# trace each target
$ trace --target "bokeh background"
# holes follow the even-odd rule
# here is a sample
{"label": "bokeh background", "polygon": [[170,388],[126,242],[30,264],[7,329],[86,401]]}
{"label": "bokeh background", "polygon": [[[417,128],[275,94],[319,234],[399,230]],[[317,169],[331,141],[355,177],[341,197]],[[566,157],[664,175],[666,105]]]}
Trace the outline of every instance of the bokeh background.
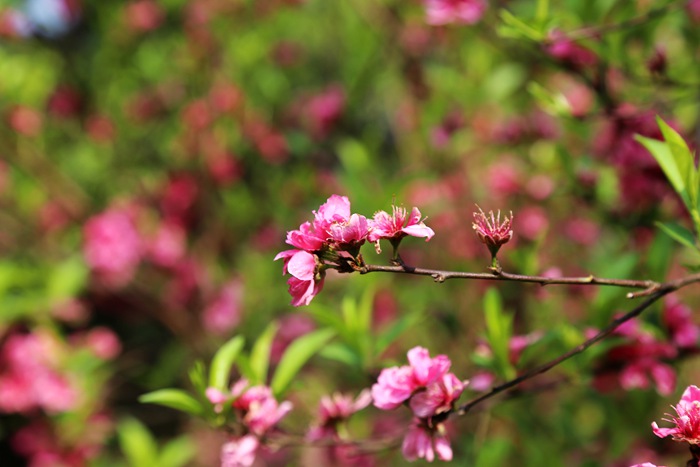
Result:
{"label": "bokeh background", "polygon": [[[661,138],[654,116],[660,115],[694,147],[699,135],[700,2],[632,0],[490,1],[473,20],[429,25],[425,2],[417,0],[1,0],[0,11],[0,464],[9,466],[216,465],[225,434],[169,408],[138,403],[139,394],[166,387],[190,388],[186,372],[196,360],[208,361],[219,346],[233,335],[245,335],[248,350],[271,321],[280,324],[271,347],[272,367],[292,340],[313,330],[332,326],[340,335],[303,368],[287,397],[296,408],[280,426],[301,436],[313,421],[319,396],[339,390],[354,394],[371,385],[382,367],[404,363],[406,350],[418,344],[449,356],[460,379],[475,378],[464,398],[571,347],[631,305],[622,290],[498,283],[499,313],[513,320],[505,337],[524,336],[504,361],[493,354],[494,337],[484,320],[484,292],[495,284],[458,281],[436,284],[424,277],[328,274],[324,290],[308,307],[292,308],[276,253],[287,248],[283,239],[332,194],[348,195],[354,211],[368,216],[396,205],[418,206],[437,235],[429,242],[408,238],[401,249],[408,264],[444,269],[486,271],[490,258],[470,227],[475,206],[514,213],[515,238],[500,253],[505,270],[527,274],[578,275],[662,280],[680,275],[699,258],[656,229],[654,221],[688,222],[680,203],[653,159],[633,135]],[[456,465],[593,466],[655,461],[681,465],[688,456],[683,446],[653,437],[650,427],[698,376],[693,290],[653,307],[637,325],[507,397],[494,400],[449,425]],[[352,418],[352,437],[381,439],[402,434],[410,417],[369,408]],[[257,465],[352,465],[353,459],[328,460],[322,448],[293,446],[259,456]],[[363,310],[373,317],[362,337],[347,331],[349,310]],[[376,465],[403,465],[401,451],[391,443],[371,456]],[[362,251],[368,263],[389,264],[389,251],[377,255],[370,244]]]}

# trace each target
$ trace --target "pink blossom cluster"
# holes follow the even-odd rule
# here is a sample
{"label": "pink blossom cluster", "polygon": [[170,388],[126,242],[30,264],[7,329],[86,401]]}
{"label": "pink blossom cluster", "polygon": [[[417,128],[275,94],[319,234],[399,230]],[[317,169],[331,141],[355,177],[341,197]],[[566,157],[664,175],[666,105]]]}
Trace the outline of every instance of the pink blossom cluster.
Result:
{"label": "pink blossom cluster", "polygon": [[106,211],[89,219],[83,228],[84,240],[83,250],[86,262],[97,275],[112,284],[123,285],[131,279],[142,257],[144,245],[135,225],[131,214],[125,210],[113,208]]}
{"label": "pink blossom cluster", "polygon": [[261,444],[260,440],[293,408],[291,402],[287,401],[280,403],[275,399],[270,388],[262,385],[250,386],[246,379],[241,379],[232,386],[229,395],[213,387],[207,388],[206,395],[208,399],[214,406],[215,411],[222,412],[226,406],[231,407],[237,419],[241,422],[244,434],[229,441],[222,446],[221,455],[221,467],[249,467],[254,463],[257,452]]}
{"label": "pink blossom cluster", "polygon": [[83,426],[84,430],[75,441],[68,442],[63,438],[67,433],[61,431],[60,426],[52,426],[47,420],[36,419],[19,429],[12,437],[10,441],[14,451],[27,459],[27,465],[34,467],[50,467],[59,466],[74,467],[91,465],[99,454],[113,428],[113,421],[107,416],[99,413],[90,415]]}
{"label": "pink blossom cluster", "polygon": [[[653,383],[658,393],[662,395],[669,395],[675,390],[676,378],[675,370],[664,361],[677,357],[678,349],[672,343],[660,341],[651,333],[642,329],[636,321],[628,321],[616,329],[615,334],[626,339],[623,343],[610,349],[606,355],[602,366],[596,374],[594,385],[602,391],[618,384],[625,390],[637,389],[646,389]],[[596,333],[592,329],[591,334]]]}
{"label": "pink blossom cluster", "polygon": [[[606,124],[598,134],[595,141],[595,150],[617,169],[622,203],[624,209],[630,211],[637,211],[657,206],[659,199],[672,192],[664,173],[649,152],[635,139],[636,135],[662,140],[663,136],[656,122],[656,111],[643,111],[630,104],[620,104],[614,111]],[[672,121],[667,121],[674,129],[678,130],[678,125]]]}
{"label": "pink blossom cluster", "polygon": [[596,375],[594,385],[603,391],[618,384],[624,389],[629,390],[637,388],[646,390],[652,383],[660,395],[669,395],[674,391],[676,383],[676,372],[666,361],[676,358],[680,352],[695,351],[698,347],[698,339],[700,339],[700,327],[693,322],[691,309],[671,295],[665,302],[662,315],[662,321],[667,332],[667,340],[662,340],[650,332],[641,328],[636,321],[629,321],[620,326],[614,333],[618,336],[623,337],[626,341],[610,349],[606,355],[605,360]]}
{"label": "pink blossom cluster", "polygon": [[483,15],[487,7],[487,0],[425,0],[427,23],[431,25],[443,25],[452,23],[473,24],[479,21]]}
{"label": "pink blossom cluster", "polygon": [[357,446],[342,442],[344,438],[339,428],[355,413],[367,407],[372,401],[370,390],[364,390],[355,398],[348,394],[335,393],[331,396],[324,396],[320,400],[317,420],[307,433],[306,438],[312,442],[319,442],[322,448],[319,452],[319,461],[325,460],[322,465],[370,466],[374,465],[372,457],[358,451]]}
{"label": "pink blossom cluster", "polygon": [[296,230],[288,232],[286,242],[295,248],[278,253],[274,260],[284,259],[283,274],[289,273],[289,291],[294,306],[307,305],[323,288],[326,269],[331,268],[343,272],[351,272],[357,267],[360,247],[368,240],[377,244],[382,239],[387,239],[396,247],[401,239],[408,235],[430,239],[435,233],[422,222],[420,211],[414,207],[408,217],[405,208],[394,207],[392,215],[380,210],[375,214],[373,219],[351,212],[351,204],[347,197],[334,194],[314,212],[314,222],[305,222]]}
{"label": "pink blossom cluster", "polygon": [[409,365],[384,369],[371,389],[373,402],[376,407],[383,410],[392,410],[405,403],[412,410],[414,419],[403,441],[402,450],[404,457],[409,460],[423,458],[430,462],[436,458],[447,461],[452,460],[452,450],[446,435],[444,421],[447,415],[452,411],[454,403],[460,396],[468,382],[459,380],[453,373],[449,373],[451,362],[447,356],[441,355],[431,358],[427,349],[420,347],[415,347],[407,353]]}
{"label": "pink blossom cluster", "polygon": [[52,414],[72,410],[80,401],[80,392],[74,381],[61,371],[62,348],[59,342],[50,335],[43,333],[18,334],[17,333],[7,338],[0,352],[0,365],[3,369],[0,375],[0,411],[7,413],[27,413],[40,408]]}
{"label": "pink blossom cluster", "polygon": [[354,399],[349,395],[339,393],[335,393],[331,396],[323,396],[319,404],[319,408],[318,419],[315,426],[308,431],[307,438],[313,441],[324,439],[338,439],[338,424],[343,422],[350,418],[354,413],[367,407],[372,401],[372,397],[369,390],[364,390]]}

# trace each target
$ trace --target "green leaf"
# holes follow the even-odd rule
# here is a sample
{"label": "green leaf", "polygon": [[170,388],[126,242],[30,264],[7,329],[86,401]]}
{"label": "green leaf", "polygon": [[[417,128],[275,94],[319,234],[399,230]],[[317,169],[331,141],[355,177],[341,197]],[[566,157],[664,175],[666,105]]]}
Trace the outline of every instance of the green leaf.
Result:
{"label": "green leaf", "polygon": [[695,243],[694,235],[687,228],[675,223],[666,223],[656,222],[655,225],[666,234],[678,242],[690,248],[699,249]]}
{"label": "green leaf", "polygon": [[336,342],[326,345],[319,353],[319,355],[327,359],[337,361],[354,368],[362,368],[362,355],[359,354],[356,349],[344,343]]}
{"label": "green leaf", "polygon": [[158,467],[181,467],[186,465],[190,465],[192,460],[197,452],[195,444],[186,436],[180,436],[168,442],[163,448],[159,457]]}
{"label": "green leaf", "polygon": [[244,344],[244,336],[235,336],[227,342],[217,351],[212,360],[209,375],[209,386],[222,390],[226,390],[228,385],[231,369]]}
{"label": "green leaf", "polygon": [[422,319],[423,315],[421,312],[411,312],[400,317],[392,323],[393,324],[377,336],[374,350],[377,357],[378,357],[405,331],[416,324]]}
{"label": "green leaf", "polygon": [[140,422],[134,418],[129,417],[124,419],[120,422],[117,430],[120,447],[130,466],[133,467],[151,467],[157,464],[158,448],[155,440],[146,427]]}
{"label": "green leaf", "polygon": [[337,333],[331,329],[322,329],[305,335],[292,342],[283,355],[276,370],[271,382],[271,388],[276,397],[282,396],[286,391],[294,378],[308,360],[325,346],[329,340],[333,338]]}
{"label": "green leaf", "polygon": [[540,31],[532,27],[505,9],[500,9],[499,15],[505,27],[499,28],[499,33],[500,33],[507,37],[520,38],[528,38],[534,41],[538,42],[544,39],[545,35]]}
{"label": "green leaf", "polygon": [[77,258],[72,258],[62,263],[52,270],[48,280],[47,289],[47,294],[50,299],[58,299],[75,296],[83,287],[86,281],[88,275],[88,271],[84,262]]}
{"label": "green leaf", "polygon": [[275,336],[279,327],[279,323],[272,321],[258,338],[251,351],[249,362],[251,372],[253,377],[252,384],[266,384],[270,357],[270,350]]}
{"label": "green leaf", "polygon": [[190,369],[188,374],[190,380],[196,391],[203,394],[207,388],[207,380],[205,376],[205,366],[202,361],[198,360],[194,364]]}
{"label": "green leaf", "polygon": [[189,394],[182,390],[176,389],[162,389],[139,396],[139,402],[156,404],[176,409],[199,417],[203,412],[203,408],[199,402]]}
{"label": "green leaf", "polygon": [[676,246],[674,240],[668,235],[662,232],[657,232],[648,250],[646,260],[646,264],[649,274],[650,279],[661,282],[666,278],[673,256],[673,250]]}
{"label": "green leaf", "polygon": [[694,186],[695,176],[695,171],[694,158],[690,150],[682,136],[657,116],[657,123],[672,154],[678,171],[690,196],[692,203],[690,207],[697,207],[697,186]]}
{"label": "green leaf", "polygon": [[493,353],[497,366],[500,371],[502,377],[509,379],[515,375],[515,371],[510,362],[509,357],[509,343],[512,331],[512,316],[504,312],[501,298],[496,288],[489,288],[484,297],[484,306],[487,337]]}
{"label": "green leaf", "polygon": [[686,186],[685,178],[681,173],[673,153],[667,143],[638,135],[634,138],[646,147],[659,164],[674,189],[682,199],[687,207],[690,209],[692,205],[689,198]]}

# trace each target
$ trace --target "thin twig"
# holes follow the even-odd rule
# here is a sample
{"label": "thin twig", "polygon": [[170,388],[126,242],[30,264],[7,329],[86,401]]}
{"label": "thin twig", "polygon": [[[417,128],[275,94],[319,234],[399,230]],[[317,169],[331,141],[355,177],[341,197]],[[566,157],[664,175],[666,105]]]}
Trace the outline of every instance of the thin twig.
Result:
{"label": "thin twig", "polygon": [[[360,274],[365,274],[373,272],[385,272],[429,276],[437,282],[443,282],[449,279],[489,280],[534,283],[542,285],[580,285],[611,286],[642,289],[641,292],[628,294],[629,299],[651,294],[663,285],[653,280],[637,280],[601,278],[590,275],[579,277],[551,277],[523,275],[494,270],[488,273],[482,273],[438,270],[414,267],[403,265],[389,266],[366,264],[359,269]],[[700,274],[691,276],[693,282],[700,281]]]}

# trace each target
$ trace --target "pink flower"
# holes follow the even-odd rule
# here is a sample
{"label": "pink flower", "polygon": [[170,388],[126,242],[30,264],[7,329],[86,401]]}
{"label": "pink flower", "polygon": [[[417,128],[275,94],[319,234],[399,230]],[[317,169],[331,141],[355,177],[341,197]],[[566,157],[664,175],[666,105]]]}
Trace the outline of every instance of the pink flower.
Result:
{"label": "pink flower", "polygon": [[404,237],[408,235],[416,237],[424,237],[428,242],[434,235],[434,231],[430,228],[426,226],[421,218],[421,213],[415,206],[412,210],[410,216],[407,220],[407,210],[401,207],[393,206],[393,214],[391,215],[384,211],[380,211],[375,214],[372,220],[369,221],[370,229],[368,237],[369,241],[375,243],[377,252],[381,252],[379,244],[380,239],[385,239],[389,240],[393,243],[397,243]]}
{"label": "pink flower", "polygon": [[202,318],[204,327],[207,331],[218,334],[226,334],[236,327],[240,321],[244,287],[242,280],[238,278],[234,278],[224,285],[214,300],[204,311]]}
{"label": "pink flower", "polygon": [[405,401],[410,398],[413,392],[417,388],[413,378],[413,371],[411,367],[406,366],[383,369],[379,375],[377,383],[372,386],[371,390],[374,406],[383,410],[391,410],[399,406]]}
{"label": "pink flower", "polygon": [[689,348],[696,347],[700,336],[700,327],[693,322],[691,309],[672,296],[666,299],[666,301],[663,313],[663,321],[669,331],[673,342],[680,348]]}
{"label": "pink flower", "polygon": [[473,214],[474,218],[473,227],[480,241],[486,245],[491,253],[492,257],[495,257],[500,247],[510,241],[513,235],[512,225],[513,217],[512,212],[501,221],[500,212],[499,210],[497,216],[491,210],[488,216],[479,207],[479,212]]}
{"label": "pink flower", "polygon": [[99,326],[90,330],[86,336],[86,346],[98,357],[105,360],[110,360],[116,357],[121,351],[121,344],[118,337],[113,331],[106,327]]}
{"label": "pink flower", "polygon": [[443,25],[453,23],[473,24],[479,21],[486,10],[487,4],[485,0],[425,0],[427,23],[431,25]]}
{"label": "pink flower", "polygon": [[648,462],[646,462],[642,464],[636,464],[629,467],[666,467],[664,466],[658,466],[655,464]]}
{"label": "pink flower", "polygon": [[426,418],[450,411],[454,402],[458,399],[463,391],[466,384],[461,382],[452,372],[444,375],[441,379],[430,385],[423,391],[416,393],[411,399],[409,404],[415,415],[420,418]]}
{"label": "pink flower", "polygon": [[409,461],[413,461],[419,458],[424,458],[427,462],[432,462],[435,458],[437,453],[437,458],[444,461],[448,461],[452,460],[453,453],[449,441],[443,433],[444,429],[444,425],[438,424],[435,429],[431,429],[424,425],[421,420],[415,419],[413,424],[409,429],[402,443],[402,452],[404,457]]}
{"label": "pink flower", "polygon": [[265,386],[254,386],[249,388],[237,399],[233,402],[233,407],[241,413],[243,422],[249,431],[258,436],[262,436],[271,428],[279,422],[292,408],[291,402],[286,401],[280,404],[275,400],[269,387]]}
{"label": "pink flower", "polygon": [[408,358],[410,366],[395,367],[384,369],[379,375],[377,383],[373,385],[371,389],[374,405],[383,410],[390,410],[397,407],[410,398],[416,390],[425,387],[443,377],[449,369],[451,362],[445,355],[439,355],[434,358],[430,358],[427,348],[415,347],[408,352]]}
{"label": "pink flower", "polygon": [[444,355],[439,355],[433,358],[430,358],[428,350],[421,347],[415,347],[407,352],[407,356],[413,372],[413,377],[417,386],[425,386],[437,380],[447,373],[451,365],[449,358]]}
{"label": "pink flower", "polygon": [[231,440],[223,445],[221,451],[221,467],[248,467],[252,466],[255,460],[256,454],[260,444],[258,439],[252,435],[247,435],[240,438]]}
{"label": "pink flower", "polygon": [[354,413],[367,407],[371,403],[372,398],[369,390],[363,390],[354,401],[352,396],[335,393],[331,396],[323,396],[319,404],[319,419],[317,425],[309,431],[307,438],[311,440],[318,440],[326,438],[336,438],[338,435],[337,428],[337,424],[346,420]]}
{"label": "pink flower", "polygon": [[114,285],[123,285],[131,279],[142,257],[142,241],[129,214],[123,210],[111,209],[88,220],[83,229],[84,239],[83,252],[87,263],[96,273]]}
{"label": "pink flower", "polygon": [[670,436],[676,441],[686,442],[690,444],[700,444],[700,389],[696,386],[692,385],[685,390],[679,402],[675,407],[676,415],[665,414],[670,417],[663,420],[676,425],[672,428],[660,428],[655,421],[652,424],[652,429],[655,435],[662,438]]}
{"label": "pink flower", "polygon": [[314,223],[305,222],[298,230],[288,232],[286,242],[299,249],[287,250],[275,255],[275,260],[284,259],[283,274],[289,273],[292,277],[288,280],[289,290],[294,306],[307,305],[322,290],[325,270],[331,266],[346,272],[353,271],[348,266],[349,261],[354,260],[359,253],[359,248],[365,241],[369,232],[369,225],[366,217],[350,213],[350,202],[346,196],[332,195],[314,214]]}
{"label": "pink flower", "polygon": [[173,267],[184,257],[186,249],[186,232],[180,225],[174,222],[163,222],[159,227],[153,239],[151,239],[149,247],[149,256],[151,261],[160,266],[168,268]]}
{"label": "pink flower", "polygon": [[582,69],[590,67],[596,64],[598,60],[597,55],[592,51],[580,45],[568,38],[560,30],[555,30],[550,33],[550,39],[551,43],[546,47],[546,52],[552,57],[568,64],[577,69]]}
{"label": "pink flower", "polygon": [[312,136],[317,139],[323,139],[332,129],[341,116],[345,105],[345,94],[342,87],[335,85],[328,88],[322,92],[310,98],[305,104],[305,116]]}

